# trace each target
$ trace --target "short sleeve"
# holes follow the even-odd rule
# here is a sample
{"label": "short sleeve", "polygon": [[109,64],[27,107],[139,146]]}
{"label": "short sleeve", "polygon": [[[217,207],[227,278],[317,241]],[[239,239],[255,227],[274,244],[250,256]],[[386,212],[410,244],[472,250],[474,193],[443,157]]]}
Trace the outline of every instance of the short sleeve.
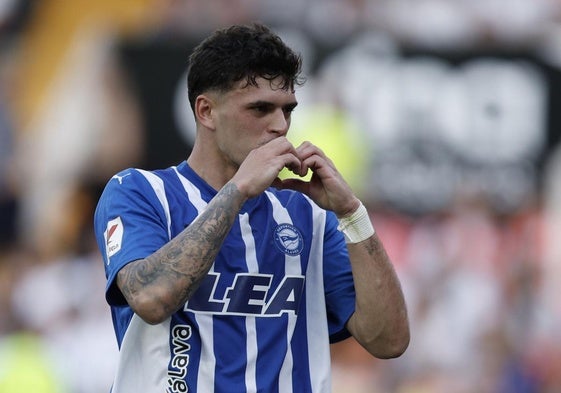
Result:
{"label": "short sleeve", "polygon": [[334,343],[350,337],[350,334],[346,328],[346,324],[355,310],[355,291],[350,262],[347,248],[343,234],[337,229],[338,221],[335,215],[331,212],[327,212],[324,245],[324,276],[326,303],[330,338],[330,342]]}
{"label": "short sleeve", "polygon": [[114,176],[107,184],[96,208],[94,219],[94,226],[97,243],[103,257],[107,281],[106,292],[107,303],[117,306],[126,304],[126,300],[118,289],[115,283],[116,275],[122,267],[133,261],[145,258],[156,251],[169,241],[169,234],[166,216],[162,206],[149,182],[140,171],[133,169],[127,169]]}

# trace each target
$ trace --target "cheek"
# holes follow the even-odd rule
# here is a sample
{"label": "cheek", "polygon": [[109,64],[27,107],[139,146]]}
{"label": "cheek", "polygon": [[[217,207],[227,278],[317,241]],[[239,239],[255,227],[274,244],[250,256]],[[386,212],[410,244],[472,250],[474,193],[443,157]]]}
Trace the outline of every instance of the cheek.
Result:
{"label": "cheek", "polygon": [[248,115],[244,115],[240,113],[235,116],[224,117],[220,119],[219,135],[219,142],[221,150],[230,156],[236,162],[241,163],[250,151],[258,147],[268,141],[267,136],[265,131],[267,127],[266,120]]}
{"label": "cheek", "polygon": [[260,120],[250,116],[239,114],[235,116],[230,116],[226,118],[222,119],[221,127],[229,134],[228,136],[235,141],[237,138],[244,139],[250,138],[253,136],[258,135],[259,131],[257,130],[261,129],[262,125]]}
{"label": "cheek", "polygon": [[226,156],[233,162],[240,165],[252,149],[255,147],[256,143],[255,139],[248,136],[246,132],[237,130],[235,131],[231,129],[229,131],[222,134],[218,141],[220,150]]}
{"label": "cheek", "polygon": [[232,142],[254,148],[259,145],[264,136],[266,128],[266,124],[264,120],[251,116],[241,116],[236,119],[231,128],[233,141]]}

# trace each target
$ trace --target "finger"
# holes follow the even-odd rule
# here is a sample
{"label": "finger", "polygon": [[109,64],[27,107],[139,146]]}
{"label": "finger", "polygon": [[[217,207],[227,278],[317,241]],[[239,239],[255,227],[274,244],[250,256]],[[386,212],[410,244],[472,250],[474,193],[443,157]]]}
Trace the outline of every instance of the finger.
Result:
{"label": "finger", "polygon": [[325,156],[324,152],[318,147],[310,142],[309,141],[305,141],[296,148],[299,157],[303,160],[313,155],[319,155],[323,157]]}
{"label": "finger", "polygon": [[305,177],[308,171],[308,166],[303,163],[299,161],[298,160],[298,165],[291,164],[286,166],[287,168],[288,169],[296,175],[301,177]]}
{"label": "finger", "polygon": [[310,169],[315,173],[323,177],[329,174],[328,170],[333,170],[333,168],[329,165],[329,161],[325,158],[317,155],[312,155],[302,161],[302,165]]}
{"label": "finger", "polygon": [[281,158],[282,158],[284,163],[284,167],[285,167],[294,173],[298,175],[300,175],[302,166],[302,164],[299,158],[293,154],[291,153],[286,153],[288,154],[284,154]]}
{"label": "finger", "polygon": [[277,137],[263,145],[264,146],[271,149],[278,155],[285,153],[291,153],[298,157],[298,151],[286,137]]}
{"label": "finger", "polygon": [[281,189],[289,189],[293,190],[309,195],[309,184],[311,183],[302,180],[293,178],[287,179],[282,180],[277,178],[274,183],[276,188]]}
{"label": "finger", "polygon": [[302,161],[296,148],[284,137],[280,137],[273,140],[266,144],[273,148],[277,155],[281,156],[284,162],[284,166],[292,172],[297,175],[302,177],[306,175],[308,171],[308,167],[302,165]]}
{"label": "finger", "polygon": [[323,150],[310,142],[306,141],[307,142],[303,142],[297,149],[296,148],[298,156],[303,163],[309,162],[308,160],[310,157],[317,156],[324,160],[327,165],[335,169],[335,166],[331,159],[325,154]]}
{"label": "finger", "polygon": [[279,189],[283,189],[283,181],[279,178],[278,177],[274,179],[271,185],[273,187]]}

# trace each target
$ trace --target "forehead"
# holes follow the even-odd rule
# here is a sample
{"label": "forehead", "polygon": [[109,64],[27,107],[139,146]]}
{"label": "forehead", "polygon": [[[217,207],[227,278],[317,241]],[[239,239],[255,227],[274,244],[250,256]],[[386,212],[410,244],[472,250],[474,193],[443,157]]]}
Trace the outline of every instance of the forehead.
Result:
{"label": "forehead", "polygon": [[248,84],[245,79],[236,83],[232,89],[225,95],[238,100],[242,100],[243,102],[255,100],[286,103],[296,101],[294,90],[291,88],[283,89],[283,79],[280,77],[272,80],[268,80],[261,77],[256,78],[256,85]]}

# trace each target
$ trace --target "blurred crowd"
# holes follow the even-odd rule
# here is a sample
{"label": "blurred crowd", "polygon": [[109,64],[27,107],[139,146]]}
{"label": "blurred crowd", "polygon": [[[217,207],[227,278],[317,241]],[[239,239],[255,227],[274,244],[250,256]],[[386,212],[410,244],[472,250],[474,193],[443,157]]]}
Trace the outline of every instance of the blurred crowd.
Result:
{"label": "blurred crowd", "polygon": [[[310,138],[330,155],[369,208],[377,232],[384,241],[403,284],[411,320],[412,340],[408,351],[399,359],[377,361],[350,339],[332,346],[334,393],[561,393],[561,241],[561,113],[558,108],[561,88],[561,2],[555,0],[125,0],[0,0],[0,393],[109,393],[118,352],[104,293],[103,263],[93,237],[93,211],[103,186],[115,172],[129,166],[151,167],[175,164],[188,156],[194,126],[183,91],[170,98],[162,97],[176,86],[162,90],[171,48],[184,54],[180,68],[185,65],[189,46],[217,27],[256,20],[269,24],[304,57],[307,84],[296,93],[300,101],[290,136],[294,142]],[[166,103],[174,129],[152,117],[143,95]],[[140,82],[131,69],[131,49],[150,47],[151,62],[134,65],[144,71]],[[185,148],[178,156],[171,153],[178,143],[164,143],[166,132],[178,133]]]}

